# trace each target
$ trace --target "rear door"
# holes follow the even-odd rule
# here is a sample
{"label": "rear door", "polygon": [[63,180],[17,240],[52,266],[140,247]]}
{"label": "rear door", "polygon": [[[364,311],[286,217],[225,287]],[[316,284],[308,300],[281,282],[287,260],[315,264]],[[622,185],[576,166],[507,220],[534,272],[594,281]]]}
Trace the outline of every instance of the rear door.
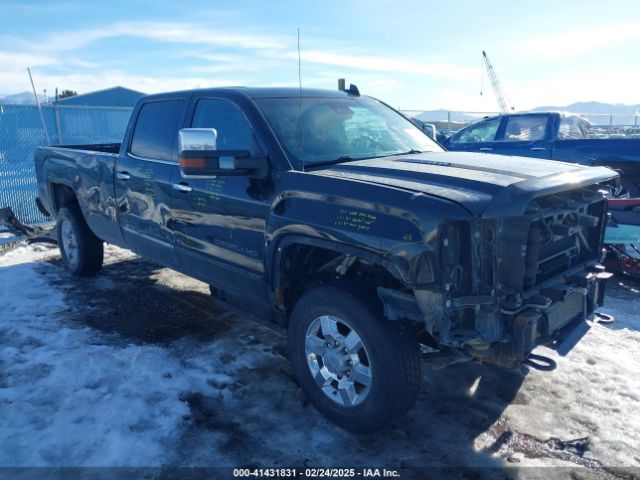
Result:
{"label": "rear door", "polygon": [[501,121],[501,117],[494,117],[482,121],[476,124],[470,126],[453,135],[448,141],[446,146],[448,150],[456,151],[479,152],[492,152],[494,147],[494,141],[500,126]]}
{"label": "rear door", "polygon": [[[181,271],[214,285],[227,293],[239,295],[248,303],[264,301],[266,294],[264,275],[265,233],[271,193],[264,186],[265,182],[241,176],[221,176],[209,178],[183,178],[179,170],[173,184],[182,186],[172,191],[172,227],[175,237],[176,254],[179,258]],[[194,100],[184,126],[195,128],[214,128],[217,133],[217,148],[221,150],[249,150],[252,155],[264,156],[257,143],[252,124],[237,104],[227,98],[200,98]],[[245,305],[250,309],[254,305]]]}
{"label": "rear door", "polygon": [[170,204],[172,193],[171,181],[173,172],[177,167],[177,134],[184,115],[186,103],[185,98],[171,98],[146,102],[140,109],[126,153],[121,155],[116,166],[115,182],[119,221],[124,238],[131,249],[162,264],[173,265],[173,235],[170,229]]}
{"label": "rear door", "polygon": [[551,128],[552,126],[548,115],[543,114],[539,115],[531,114],[533,115],[518,115],[506,117],[501,129],[499,131],[492,147],[494,153],[506,155],[514,155],[549,159],[551,156]]}

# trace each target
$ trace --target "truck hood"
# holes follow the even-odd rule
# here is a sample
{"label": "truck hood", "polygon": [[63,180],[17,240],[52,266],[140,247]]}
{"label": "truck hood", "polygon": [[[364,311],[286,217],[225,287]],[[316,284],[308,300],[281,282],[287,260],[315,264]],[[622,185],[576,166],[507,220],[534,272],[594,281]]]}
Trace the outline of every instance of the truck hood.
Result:
{"label": "truck hood", "polygon": [[307,171],[312,174],[335,177],[402,189],[417,194],[431,195],[450,200],[461,205],[474,215],[486,217],[520,215],[524,213],[529,202],[536,197],[610,180],[616,177],[618,173],[603,167],[589,167],[555,161],[479,153],[439,152],[352,161]]}

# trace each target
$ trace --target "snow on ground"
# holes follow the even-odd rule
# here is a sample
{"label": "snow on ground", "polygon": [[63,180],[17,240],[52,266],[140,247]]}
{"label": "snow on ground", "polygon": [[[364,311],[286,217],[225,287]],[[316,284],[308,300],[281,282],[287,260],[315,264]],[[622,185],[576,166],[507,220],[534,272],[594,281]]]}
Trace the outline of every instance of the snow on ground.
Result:
{"label": "snow on ground", "polygon": [[565,358],[543,348],[540,352],[553,357],[559,364],[554,372],[511,371],[470,363],[434,371],[425,366],[423,391],[413,411],[395,424],[374,435],[353,435],[331,425],[308,405],[291,376],[282,332],[252,317],[210,300],[207,286],[168,269],[160,268],[118,248],[108,247],[105,267],[96,279],[75,279],[66,273],[54,246],[23,246],[0,256],[0,466],[372,466],[580,466],[605,477],[615,477],[612,467],[640,467],[640,419],[640,318],[640,296],[636,286],[625,280],[611,281],[605,310],[618,319],[613,326],[595,325]]}

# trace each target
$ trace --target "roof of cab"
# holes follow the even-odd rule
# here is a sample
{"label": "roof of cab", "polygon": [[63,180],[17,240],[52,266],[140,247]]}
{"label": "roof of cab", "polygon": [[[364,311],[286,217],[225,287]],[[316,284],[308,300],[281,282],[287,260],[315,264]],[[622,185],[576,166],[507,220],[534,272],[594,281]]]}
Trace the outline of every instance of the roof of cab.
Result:
{"label": "roof of cab", "polygon": [[267,88],[258,88],[240,87],[224,87],[178,91],[155,94],[144,97],[144,99],[159,99],[172,97],[197,95],[202,96],[219,94],[224,93],[232,93],[244,95],[248,97],[256,99],[261,98],[293,98],[301,96],[304,97],[346,97],[348,93],[336,90],[303,88],[301,89],[292,87],[284,88],[271,87]]}

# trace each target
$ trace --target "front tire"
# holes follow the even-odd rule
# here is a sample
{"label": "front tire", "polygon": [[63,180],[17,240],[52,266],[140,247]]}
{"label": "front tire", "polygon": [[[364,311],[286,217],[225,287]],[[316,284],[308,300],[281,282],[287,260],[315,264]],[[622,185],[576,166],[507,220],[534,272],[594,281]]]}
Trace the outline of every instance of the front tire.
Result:
{"label": "front tire", "polygon": [[636,182],[635,183],[635,178],[631,178],[623,175],[621,178],[621,186],[623,187],[624,191],[628,193],[630,198],[636,198],[640,197],[640,188]]}
{"label": "front tire", "polygon": [[95,236],[88,226],[78,206],[73,205],[60,208],[57,219],[57,235],[59,248],[66,267],[73,275],[85,277],[96,275],[102,266],[104,257],[103,242]]}
{"label": "front tire", "polygon": [[363,293],[335,286],[322,286],[305,293],[297,302],[291,316],[288,334],[289,352],[295,376],[311,402],[326,418],[345,429],[362,434],[377,430],[387,423],[398,418],[411,408],[419,392],[421,380],[421,357],[416,335],[407,325],[385,319],[380,308],[372,307]]}

